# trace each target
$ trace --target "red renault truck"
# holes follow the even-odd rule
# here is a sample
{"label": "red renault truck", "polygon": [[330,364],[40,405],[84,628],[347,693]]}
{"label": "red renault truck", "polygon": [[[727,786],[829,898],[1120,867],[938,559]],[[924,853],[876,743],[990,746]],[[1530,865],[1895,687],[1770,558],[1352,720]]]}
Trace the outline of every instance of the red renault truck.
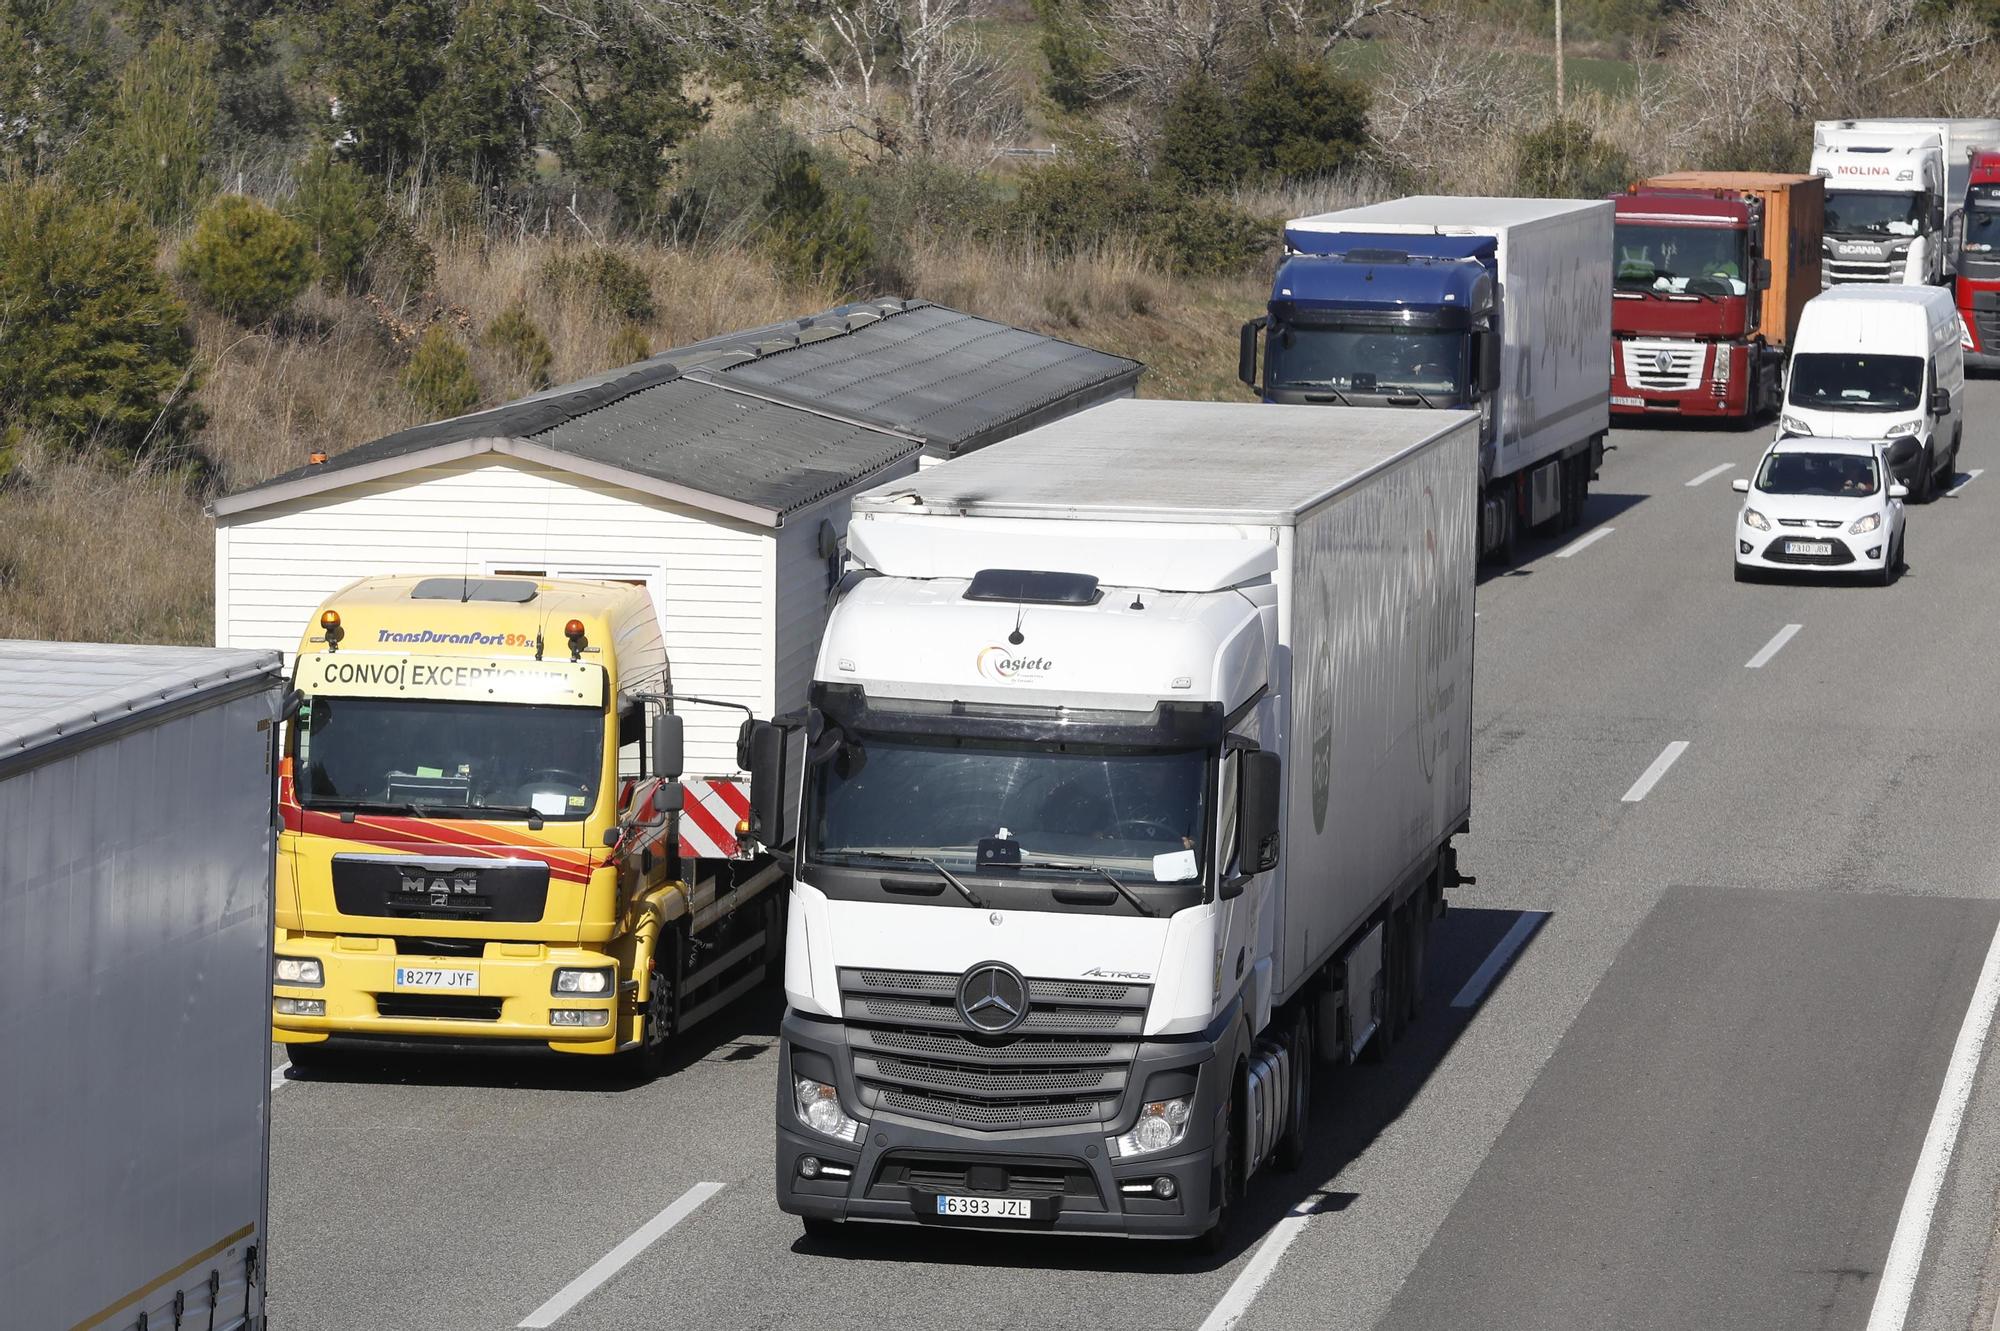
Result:
{"label": "red renault truck", "polygon": [[2000,151],[1977,151],[1971,160],[1959,238],[1959,253],[1954,284],[1962,326],[1962,341],[1967,367],[2000,368]]}
{"label": "red renault truck", "polygon": [[1683,172],[1643,180],[1615,198],[1615,250],[1612,321],[1614,345],[1612,414],[1754,419],[1780,402],[1785,346],[1806,301],[1818,293],[1825,182],[1812,176],[1739,172]]}

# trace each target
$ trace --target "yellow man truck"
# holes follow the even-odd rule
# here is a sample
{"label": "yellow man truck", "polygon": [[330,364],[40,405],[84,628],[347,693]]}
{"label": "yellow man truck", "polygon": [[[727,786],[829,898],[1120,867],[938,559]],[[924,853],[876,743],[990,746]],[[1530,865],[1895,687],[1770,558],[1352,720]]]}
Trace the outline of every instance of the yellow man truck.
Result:
{"label": "yellow man truck", "polygon": [[782,952],[782,868],[748,855],[735,839],[749,802],[733,780],[682,778],[682,727],[670,676],[654,606],[643,588],[620,584],[455,575],[363,578],[334,594],[316,612],[298,651],[281,774],[272,1027],[296,1065],[339,1045],[528,1047],[580,1054],[623,1054],[656,1073],[670,1038],[758,984]]}

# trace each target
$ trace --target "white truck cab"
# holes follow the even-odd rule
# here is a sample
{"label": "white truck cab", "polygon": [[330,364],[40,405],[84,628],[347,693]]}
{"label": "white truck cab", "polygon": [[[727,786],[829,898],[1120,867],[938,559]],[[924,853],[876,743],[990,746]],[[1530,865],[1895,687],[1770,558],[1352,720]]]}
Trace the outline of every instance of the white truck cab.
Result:
{"label": "white truck cab", "polygon": [[1792,346],[1779,436],[1836,437],[1883,440],[1896,477],[1920,503],[1954,476],[1963,429],[1965,371],[1957,310],[1949,288],[1851,285],[1832,288],[1806,304]]}
{"label": "white truck cab", "polygon": [[1954,268],[1947,241],[1963,200],[1972,152],[2000,145],[2000,119],[1874,118],[1817,122],[1810,171],[1826,180],[1822,281],[1824,287],[1853,283],[1932,284],[1945,280]]}

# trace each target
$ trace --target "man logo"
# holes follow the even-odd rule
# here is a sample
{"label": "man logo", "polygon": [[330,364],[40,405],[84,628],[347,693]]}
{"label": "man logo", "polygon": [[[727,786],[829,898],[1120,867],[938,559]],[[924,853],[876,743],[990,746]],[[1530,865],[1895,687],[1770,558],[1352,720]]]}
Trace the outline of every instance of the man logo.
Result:
{"label": "man logo", "polygon": [[1004,963],[988,962],[971,967],[962,977],[957,992],[957,1009],[967,1025],[984,1034],[999,1035],[1014,1031],[1026,1020],[1029,1008],[1027,983],[1019,972]]}
{"label": "man logo", "polygon": [[427,897],[431,905],[442,906],[449,904],[452,897],[476,895],[478,884],[476,876],[469,874],[447,876],[427,874],[420,869],[404,869],[400,875],[400,893]]}

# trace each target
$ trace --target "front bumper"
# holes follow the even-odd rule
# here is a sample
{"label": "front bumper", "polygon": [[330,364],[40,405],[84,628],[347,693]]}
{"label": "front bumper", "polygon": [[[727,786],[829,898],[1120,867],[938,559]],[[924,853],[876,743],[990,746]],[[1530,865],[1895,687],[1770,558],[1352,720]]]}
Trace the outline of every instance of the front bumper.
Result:
{"label": "front bumper", "polygon": [[[531,943],[486,943],[480,956],[428,956],[397,953],[394,940],[302,935],[280,929],[276,947],[280,956],[318,958],[325,978],[322,986],[273,985],[273,1038],[282,1043],[496,1046],[541,1045],[558,1052],[597,1054],[616,1053],[631,1021],[621,982],[627,970],[613,955],[591,949]],[[397,989],[398,967],[475,971],[478,981],[471,991]],[[612,984],[603,997],[550,993],[557,968],[599,969],[612,968]],[[550,1015],[554,1008],[605,1012],[604,1024],[595,1027],[555,1026]],[[285,998],[323,1001],[324,1015],[278,1014],[276,1001]]]}
{"label": "front bumper", "polygon": [[[1768,533],[1738,523],[1735,561],[1741,567],[1772,571],[1841,574],[1881,571],[1891,556],[1892,532],[1888,524],[1862,535],[1851,535],[1843,528],[1838,530],[1777,528]],[[1793,554],[1786,546],[1792,541],[1825,543],[1832,548],[1829,554]]]}
{"label": "front bumper", "polygon": [[[791,1214],[840,1221],[875,1221],[947,1228],[1188,1239],[1214,1224],[1215,1152],[1223,1114],[1210,1063],[1203,1065],[1185,1139],[1167,1151],[1122,1159],[1112,1156],[1110,1143],[1129,1123],[988,1132],[888,1113],[867,1117],[859,1142],[849,1143],[814,1132],[798,1121],[792,1094],[794,1049],[804,1047],[833,1063],[848,1112],[857,1108],[850,1064],[837,1025],[800,1020],[788,1012],[781,1037],[776,1134],[776,1196],[781,1209]],[[1035,1218],[1003,1221],[939,1216],[935,1199],[940,1194],[993,1198],[1027,1198]],[[820,1162],[817,1177],[804,1177],[799,1162],[809,1156]],[[1164,1176],[1173,1179],[1172,1197],[1159,1197],[1154,1181]]]}

